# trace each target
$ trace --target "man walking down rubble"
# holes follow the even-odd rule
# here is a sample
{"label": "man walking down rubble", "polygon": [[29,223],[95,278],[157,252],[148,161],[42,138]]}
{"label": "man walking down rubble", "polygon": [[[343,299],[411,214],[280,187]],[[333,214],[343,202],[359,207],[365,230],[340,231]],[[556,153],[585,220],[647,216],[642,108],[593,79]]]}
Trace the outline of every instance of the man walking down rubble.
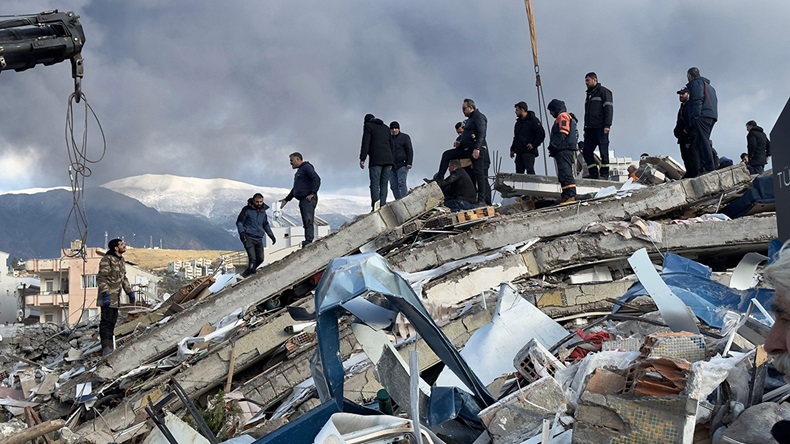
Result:
{"label": "man walking down rubble", "polygon": [[712,130],[717,120],[717,97],[715,89],[710,85],[710,81],[706,78],[701,76],[698,68],[692,67],[687,72],[688,83],[685,87],[689,89],[688,117],[689,126],[692,130],[692,147],[699,160],[698,171],[700,175],[717,169],[717,161],[715,160],[710,139]]}
{"label": "man walking down rubble", "polygon": [[688,88],[684,87],[677,92],[680,104],[677,116],[676,125],[673,131],[678,143],[682,160],[686,171],[684,178],[693,178],[698,176],[699,160],[696,151],[691,147],[692,139],[691,134],[692,130],[689,125],[687,118],[688,110],[689,92]]}
{"label": "man walking down rubble", "polygon": [[413,164],[413,146],[409,135],[401,132],[399,122],[393,120],[390,124],[394,165],[391,172],[390,181],[390,185],[393,192],[394,199],[400,199],[408,194],[407,175]]}
{"label": "man walking down rubble", "polygon": [[437,181],[445,197],[444,206],[455,212],[476,208],[477,194],[474,184],[466,171],[462,168],[460,160],[456,159],[451,159],[448,166],[450,174],[446,179],[440,178]]}
{"label": "man walking down rubble", "polygon": [[102,352],[102,356],[106,356],[114,351],[114,327],[117,322],[121,291],[126,292],[130,303],[135,304],[135,295],[126,276],[125,262],[123,255],[127,249],[122,239],[111,239],[108,244],[108,250],[99,262],[99,268],[96,278],[99,296],[100,316],[99,333]]}
{"label": "man walking down rubble", "polygon": [[303,155],[297,151],[289,155],[289,162],[292,168],[297,170],[294,176],[294,184],[288,195],[283,199],[279,201],[281,210],[291,199],[296,198],[299,202],[300,215],[302,219],[305,239],[302,243],[303,247],[313,242],[315,234],[314,223],[314,216],[318,201],[317,193],[321,185],[321,181],[313,166],[310,162],[303,160]]}
{"label": "man walking down rubble", "polygon": [[247,205],[242,209],[237,218],[236,223],[240,239],[246,251],[248,258],[248,266],[241,276],[245,278],[256,273],[257,268],[264,261],[263,240],[263,236],[268,235],[274,245],[277,242],[270,226],[266,212],[269,206],[264,203],[264,199],[262,193],[255,193],[254,196],[247,201]]}
{"label": "man walking down rubble", "polygon": [[[613,99],[612,92],[599,83],[596,72],[590,72],[585,75],[585,83],[587,87],[585,105],[584,128],[584,154],[590,175],[590,179],[600,179],[609,180],[609,137],[613,119]],[[599,149],[601,161],[600,173],[594,159],[594,151],[596,147]]]}
{"label": "man walking down rubble", "polygon": [[371,200],[372,209],[385,205],[388,192],[388,185],[390,178],[390,172],[394,164],[390,130],[381,119],[376,118],[372,113],[364,116],[363,134],[359,159],[360,168],[364,169],[366,160],[369,156],[369,173]]}
{"label": "man walking down rubble", "polygon": [[474,178],[477,189],[477,200],[479,204],[491,205],[491,193],[490,186],[487,175],[487,170],[490,165],[490,161],[486,139],[487,125],[487,117],[477,109],[475,103],[472,99],[466,98],[462,104],[462,111],[467,118],[459,142],[459,149],[471,151],[471,156],[474,172]]}
{"label": "man walking down rubble", "polygon": [[771,145],[769,140],[763,129],[753,120],[746,123],[747,137],[747,153],[748,159],[747,168],[751,174],[762,174],[767,163],[767,158],[771,156]]}
{"label": "man walking down rubble", "polygon": [[529,111],[526,102],[521,101],[514,105],[517,118],[514,127],[514,134],[513,141],[510,148],[510,157],[514,158],[516,173],[520,175],[524,173],[534,175],[535,173],[534,165],[535,159],[539,154],[538,148],[545,138],[545,132],[540,121],[533,111]]}
{"label": "man walking down rubble", "polygon": [[557,174],[561,187],[561,196],[560,203],[572,202],[576,200],[576,187],[573,172],[573,167],[575,160],[575,151],[577,140],[576,122],[567,111],[564,101],[553,99],[548,105],[548,109],[555,121],[551,131],[550,138],[549,155],[555,158],[557,165]]}

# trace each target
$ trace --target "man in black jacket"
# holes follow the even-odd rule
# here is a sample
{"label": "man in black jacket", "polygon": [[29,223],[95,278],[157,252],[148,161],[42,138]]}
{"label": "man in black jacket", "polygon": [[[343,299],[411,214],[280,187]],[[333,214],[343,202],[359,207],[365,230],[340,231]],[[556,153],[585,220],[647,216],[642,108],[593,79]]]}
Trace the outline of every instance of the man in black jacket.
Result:
{"label": "man in black jacket", "polygon": [[673,132],[679,146],[680,152],[686,171],[684,178],[692,178],[698,176],[698,172],[699,160],[696,151],[692,149],[691,145],[692,139],[692,130],[689,125],[687,119],[687,109],[689,98],[689,89],[685,87],[677,92],[679,98],[680,104],[675,127]]}
{"label": "man in black jacket", "polygon": [[407,176],[409,171],[412,167],[413,157],[413,149],[411,140],[409,135],[401,132],[399,122],[395,121],[390,123],[391,138],[394,164],[391,172],[390,179],[390,184],[395,200],[400,199],[408,194]]}
{"label": "man in black jacket", "polygon": [[299,207],[304,229],[305,240],[302,242],[302,246],[312,243],[315,235],[314,222],[315,211],[318,201],[317,193],[320,187],[321,181],[313,166],[308,161],[304,161],[302,155],[298,152],[294,152],[289,157],[289,161],[292,168],[297,170],[294,177],[294,184],[290,192],[284,199],[280,201],[280,207],[282,210],[286,203],[295,198],[299,201]]}
{"label": "man in black jacket", "polygon": [[535,175],[534,165],[535,159],[539,154],[538,148],[545,138],[545,131],[540,121],[535,115],[534,111],[529,111],[526,102],[522,101],[514,105],[517,118],[514,128],[514,137],[510,149],[510,157],[515,159],[516,173],[520,174],[525,173]]}
{"label": "man in black jacket", "polygon": [[764,171],[764,167],[767,163],[767,158],[771,156],[770,146],[770,142],[764,131],[753,119],[746,123],[747,137],[747,151],[748,161],[747,168],[751,174],[762,174]]}
{"label": "man in black jacket", "polygon": [[448,163],[450,174],[446,179],[439,179],[437,182],[441,188],[445,198],[444,205],[452,211],[456,212],[475,208],[475,203],[477,200],[477,193],[474,184],[469,176],[461,166],[460,160],[456,159],[451,159]]}
{"label": "man in black jacket", "polygon": [[490,165],[490,160],[486,141],[487,123],[487,117],[477,109],[474,100],[466,98],[462,104],[462,111],[467,118],[466,122],[459,140],[459,149],[471,151],[471,156],[477,189],[477,197],[478,203],[491,205],[491,194],[490,185],[488,181],[488,169]]}
{"label": "man in black jacket", "polygon": [[240,239],[243,244],[248,256],[248,268],[243,272],[242,277],[246,277],[256,273],[257,267],[264,261],[263,242],[262,240],[264,235],[268,235],[273,244],[277,241],[271,229],[266,212],[269,206],[264,204],[264,199],[262,193],[256,193],[252,198],[248,199],[247,204],[241,211],[237,217],[236,224]]}
{"label": "man in black jacket", "polygon": [[[585,83],[587,87],[585,105],[584,128],[584,157],[587,164],[591,179],[609,179],[609,138],[613,117],[613,101],[612,92],[598,83],[597,73],[591,72],[585,75]],[[597,165],[594,160],[594,151],[597,146],[599,150],[601,161],[600,173]]]}
{"label": "man in black jacket", "polygon": [[555,158],[557,166],[557,174],[561,187],[561,196],[560,203],[567,203],[576,201],[576,186],[573,174],[573,166],[575,159],[575,153],[577,141],[576,121],[567,110],[564,102],[558,99],[554,99],[546,106],[550,113],[555,119],[550,135],[549,155]]}
{"label": "man in black jacket", "polygon": [[390,134],[390,130],[381,119],[375,118],[374,114],[367,114],[364,118],[363,134],[359,159],[360,168],[364,169],[366,160],[369,156],[369,174],[371,198],[371,207],[375,210],[377,206],[385,205],[388,192],[388,184],[393,163],[393,155]]}
{"label": "man in black jacket", "polygon": [[710,140],[713,127],[717,120],[717,97],[715,89],[711,86],[709,80],[701,76],[698,68],[692,67],[687,72],[689,95],[688,114],[687,118],[693,134],[692,139],[692,147],[699,159],[699,175],[716,170],[718,165],[713,152]]}

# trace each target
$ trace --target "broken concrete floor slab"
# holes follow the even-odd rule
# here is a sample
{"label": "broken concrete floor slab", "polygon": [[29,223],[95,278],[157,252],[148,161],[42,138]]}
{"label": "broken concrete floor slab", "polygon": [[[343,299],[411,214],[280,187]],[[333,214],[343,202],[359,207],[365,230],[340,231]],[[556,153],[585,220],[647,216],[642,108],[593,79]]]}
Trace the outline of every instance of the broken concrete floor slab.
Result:
{"label": "broken concrete floor slab", "polygon": [[574,233],[588,223],[618,220],[629,220],[634,216],[645,218],[654,218],[672,211],[690,206],[713,196],[719,196],[726,191],[746,186],[751,180],[746,167],[738,166],[715,171],[697,178],[666,183],[634,192],[631,196],[620,199],[610,198],[504,216],[490,220],[463,233],[442,238],[427,244],[421,248],[413,248],[394,254],[389,261],[393,268],[407,272],[412,272],[431,268],[440,264],[490,251],[535,237],[547,238]]}
{"label": "broken concrete floor slab", "polygon": [[378,211],[364,216],[351,223],[346,229],[333,233],[281,260],[267,266],[264,273],[259,273],[235,287],[228,288],[179,314],[165,324],[157,326],[144,333],[134,341],[127,344],[108,357],[107,361],[97,369],[97,374],[104,379],[112,379],[153,358],[170,350],[182,338],[196,333],[199,326],[217,321],[227,314],[229,308],[255,305],[281,292],[325,268],[330,259],[352,253],[370,240],[439,205],[443,198],[442,192],[434,182],[413,190],[405,197],[385,206]]}

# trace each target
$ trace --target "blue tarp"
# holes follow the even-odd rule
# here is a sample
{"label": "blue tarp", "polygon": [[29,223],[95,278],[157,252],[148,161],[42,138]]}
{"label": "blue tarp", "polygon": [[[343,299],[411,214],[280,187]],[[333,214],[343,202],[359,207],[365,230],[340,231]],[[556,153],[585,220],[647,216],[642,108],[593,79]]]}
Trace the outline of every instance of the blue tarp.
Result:
{"label": "blue tarp", "polygon": [[[672,253],[668,253],[665,258],[661,277],[673,292],[679,298],[687,305],[700,320],[711,327],[719,329],[723,328],[723,316],[729,310],[743,313],[747,310],[751,299],[755,297],[764,307],[769,307],[775,291],[768,289],[760,289],[736,290],[710,279],[710,269],[706,266],[694,261]],[[618,300],[628,302],[637,296],[648,295],[642,284],[637,282],[633,286]],[[616,313],[621,306],[615,306],[612,312]]]}

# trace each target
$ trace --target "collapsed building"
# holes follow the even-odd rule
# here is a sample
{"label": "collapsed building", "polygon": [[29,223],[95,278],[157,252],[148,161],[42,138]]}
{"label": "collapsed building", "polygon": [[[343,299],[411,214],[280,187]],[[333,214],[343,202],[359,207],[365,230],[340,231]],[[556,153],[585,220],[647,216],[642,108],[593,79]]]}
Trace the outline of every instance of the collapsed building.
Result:
{"label": "collapsed building", "polygon": [[[683,181],[668,159],[643,160],[644,185],[579,182],[589,197],[569,205],[548,205],[557,183],[537,176],[497,175],[497,190],[519,197],[513,204],[456,213],[441,211],[442,195],[436,183],[427,184],[310,245],[264,267],[259,273],[240,282],[232,273],[201,280],[159,306],[133,310],[116,330],[117,350],[103,359],[87,328],[41,334],[65,344],[45,362],[25,358],[21,339],[8,338],[2,404],[23,431],[52,440],[80,439],[89,442],[361,442],[573,442],[692,443],[713,439],[749,442],[751,415],[762,416],[790,391],[771,369],[761,345],[771,320],[762,311],[773,292],[758,285],[759,266],[776,247],[777,221],[766,196],[745,206],[737,201],[759,187],[743,166],[735,166]],[[726,207],[738,206],[738,218],[726,216]],[[219,424],[207,422],[205,412],[214,412]]]}

